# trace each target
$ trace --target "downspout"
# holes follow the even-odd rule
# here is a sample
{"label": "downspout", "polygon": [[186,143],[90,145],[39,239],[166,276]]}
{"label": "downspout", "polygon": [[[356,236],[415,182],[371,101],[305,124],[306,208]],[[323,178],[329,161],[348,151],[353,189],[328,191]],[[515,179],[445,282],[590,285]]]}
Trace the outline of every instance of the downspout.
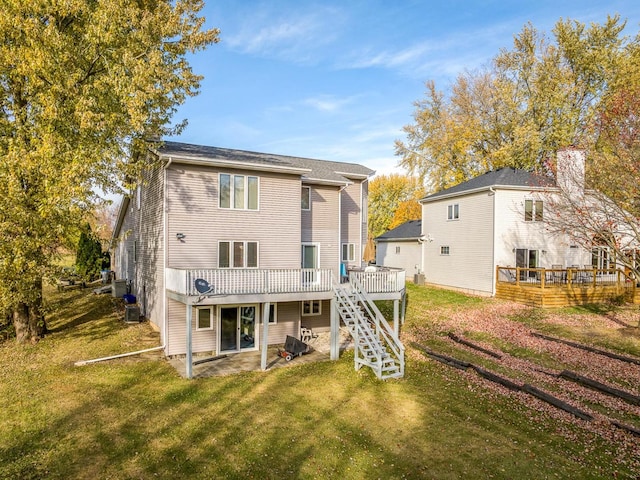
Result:
{"label": "downspout", "polygon": [[136,355],[144,353],[149,352],[160,350],[165,348],[165,345],[154,347],[147,349],[110,356],[98,358],[90,360],[80,361],[74,363],[74,366],[82,366],[99,362],[104,361],[120,358]]}
{"label": "downspout", "polygon": [[168,350],[169,345],[168,332],[169,323],[168,314],[166,290],[166,272],[168,264],[168,233],[167,229],[168,225],[167,216],[167,180],[168,176],[167,171],[172,162],[172,158],[169,157],[168,161],[163,168],[163,219],[163,240],[164,246],[163,251],[163,293],[162,306],[163,314],[163,342]]}
{"label": "downspout", "polygon": [[341,275],[341,268],[342,260],[341,256],[342,248],[342,203],[341,198],[342,192],[346,189],[348,185],[346,183],[343,187],[339,187],[338,202],[338,243],[337,247],[338,251],[338,270],[337,268],[338,276],[338,283],[340,283]]}
{"label": "downspout", "polygon": [[497,282],[496,273],[495,261],[496,235],[495,226],[496,218],[496,214],[495,207],[496,203],[495,199],[496,195],[496,192],[493,186],[490,186],[489,189],[490,195],[493,197],[492,202],[492,260],[491,264],[492,266],[491,270],[492,286],[491,285],[492,294],[495,298],[496,292],[496,280]]}

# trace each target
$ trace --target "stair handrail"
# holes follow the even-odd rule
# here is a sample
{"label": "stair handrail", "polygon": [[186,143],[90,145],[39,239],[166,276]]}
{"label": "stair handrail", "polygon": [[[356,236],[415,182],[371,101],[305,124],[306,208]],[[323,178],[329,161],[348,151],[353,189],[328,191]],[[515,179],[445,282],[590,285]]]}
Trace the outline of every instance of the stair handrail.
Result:
{"label": "stair handrail", "polygon": [[360,281],[356,277],[351,277],[350,281],[354,293],[369,315],[376,325],[376,333],[379,334],[381,333],[385,340],[385,342],[392,350],[396,358],[400,361],[402,371],[404,368],[404,355],[405,347],[397,336],[395,331],[389,324],[376,305],[366,293]]}
{"label": "stair handrail", "polygon": [[[340,287],[335,287],[334,290],[337,295],[339,300],[347,305],[352,312],[358,313],[358,310],[356,306],[345,292],[344,288]],[[365,336],[363,336],[364,340],[367,344],[371,351],[376,352],[376,356],[379,357],[380,355],[379,348],[374,344]],[[362,332],[359,330],[363,329],[361,321],[357,321],[355,324],[357,338],[353,339],[355,340],[354,344],[357,345]],[[339,293],[341,290],[342,294]]]}

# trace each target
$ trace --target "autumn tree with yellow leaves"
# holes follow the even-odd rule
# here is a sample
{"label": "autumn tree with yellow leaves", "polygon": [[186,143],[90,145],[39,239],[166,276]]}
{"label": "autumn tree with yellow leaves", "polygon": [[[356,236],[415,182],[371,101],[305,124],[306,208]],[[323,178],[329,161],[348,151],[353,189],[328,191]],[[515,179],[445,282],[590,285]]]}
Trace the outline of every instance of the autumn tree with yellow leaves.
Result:
{"label": "autumn tree with yellow leaves", "polygon": [[0,163],[0,312],[11,312],[18,342],[36,341],[46,330],[42,293],[42,280],[53,273],[59,247],[68,243],[69,236],[99,200],[96,195],[97,188],[110,193],[135,182],[148,160],[143,154],[153,139],[179,132],[183,125],[169,125],[177,106],[197,93],[201,77],[192,72],[186,56],[218,41],[218,30],[204,28],[204,19],[198,15],[203,5],[202,0],[103,0],[0,0],[0,7]]}
{"label": "autumn tree with yellow leaves", "polygon": [[556,23],[551,38],[528,24],[514,38],[513,49],[500,51],[485,69],[460,74],[448,95],[438,90],[432,81],[427,82],[426,97],[415,103],[414,122],[404,127],[407,140],[396,142],[396,152],[401,158],[400,165],[424,180],[430,191],[439,191],[491,170],[507,167],[542,170],[549,159],[554,159],[557,150],[574,144],[590,150],[598,139],[591,128],[602,109],[604,100],[619,77],[622,67],[629,59],[629,48],[639,40],[622,36],[625,23],[617,15],[600,24],[585,25],[571,20],[561,20]]}
{"label": "autumn tree with yellow leaves", "polygon": [[370,183],[369,188],[368,227],[370,238],[374,238],[399,225],[409,220],[415,220],[421,218],[421,208],[418,200],[424,196],[424,189],[420,181],[416,177],[395,173],[375,177]]}

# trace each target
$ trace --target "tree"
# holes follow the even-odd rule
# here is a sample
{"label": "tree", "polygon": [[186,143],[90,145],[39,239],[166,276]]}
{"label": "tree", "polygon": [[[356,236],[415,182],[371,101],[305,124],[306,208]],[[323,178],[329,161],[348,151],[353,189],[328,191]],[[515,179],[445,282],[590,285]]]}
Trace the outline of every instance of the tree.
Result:
{"label": "tree", "polygon": [[588,149],[596,140],[587,127],[593,123],[603,99],[616,79],[620,65],[627,55],[628,40],[620,35],[626,24],[617,16],[609,17],[602,25],[592,24],[588,27],[578,22],[560,20],[555,26],[551,40],[529,24],[515,37],[513,49],[501,51],[487,67],[477,72],[467,72],[458,76],[449,96],[438,91],[433,82],[427,82],[426,98],[415,103],[414,123],[403,128],[408,139],[396,142],[396,153],[402,157],[400,165],[423,178],[431,190],[440,190],[491,170],[509,166],[531,170],[542,169],[559,148],[579,144]]}
{"label": "tree", "polygon": [[69,245],[70,233],[97,201],[95,190],[112,192],[134,185],[150,159],[144,154],[154,138],[178,133],[184,124],[170,126],[171,117],[187,97],[196,94],[201,78],[193,73],[185,56],[217,41],[219,31],[203,29],[204,18],[197,16],[202,7],[202,0],[116,0],[112,1],[68,0],[64,2],[39,0],[2,0],[0,22],[0,219],[0,310],[11,309],[18,342],[35,341],[45,329],[42,305],[42,280],[53,271],[60,245]]}
{"label": "tree", "polygon": [[[417,202],[424,194],[424,189],[418,179],[409,176],[398,174],[376,176],[369,185],[369,195],[368,222],[369,236],[375,238],[389,230],[399,208],[404,204],[412,203],[419,206]],[[407,220],[420,218],[420,210],[411,210],[406,204],[398,215],[396,221],[402,222]],[[417,218],[405,218],[416,214]],[[404,217],[406,220],[401,221]]]}
{"label": "tree", "polygon": [[[586,152],[586,190],[582,193],[573,188],[562,188],[559,193],[549,196],[547,206],[546,229],[552,233],[568,234],[576,244],[588,249],[596,247],[606,251],[608,257],[640,279],[640,35],[629,44],[625,61],[621,63],[606,95],[600,103],[594,121],[589,127],[595,141],[591,149]],[[570,184],[580,184],[582,175],[569,172]]]}
{"label": "tree", "polygon": [[87,224],[80,234],[76,254],[76,267],[79,275],[86,280],[90,280],[96,277],[102,268],[103,258],[102,246],[100,241],[92,231],[90,225]]}

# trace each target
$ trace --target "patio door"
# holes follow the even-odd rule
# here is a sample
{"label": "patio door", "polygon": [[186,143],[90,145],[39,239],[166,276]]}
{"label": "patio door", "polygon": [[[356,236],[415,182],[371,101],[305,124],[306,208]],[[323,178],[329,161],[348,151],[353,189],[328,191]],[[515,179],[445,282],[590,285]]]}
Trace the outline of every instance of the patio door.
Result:
{"label": "patio door", "polygon": [[[319,269],[319,244],[302,244],[302,253],[301,257],[302,261],[302,269]],[[304,272],[302,280],[303,284],[310,283],[315,283],[317,280],[315,270],[310,272]]]}
{"label": "patio door", "polygon": [[236,352],[246,350],[255,350],[257,345],[256,340],[256,329],[257,305],[244,305],[242,306],[224,306],[220,307],[219,318],[219,352]]}
{"label": "patio door", "polygon": [[[516,267],[525,268],[531,269],[538,268],[539,252],[538,250],[520,249],[516,249]],[[520,280],[527,280],[527,278],[536,278],[537,274],[535,271],[526,271],[520,273]]]}

